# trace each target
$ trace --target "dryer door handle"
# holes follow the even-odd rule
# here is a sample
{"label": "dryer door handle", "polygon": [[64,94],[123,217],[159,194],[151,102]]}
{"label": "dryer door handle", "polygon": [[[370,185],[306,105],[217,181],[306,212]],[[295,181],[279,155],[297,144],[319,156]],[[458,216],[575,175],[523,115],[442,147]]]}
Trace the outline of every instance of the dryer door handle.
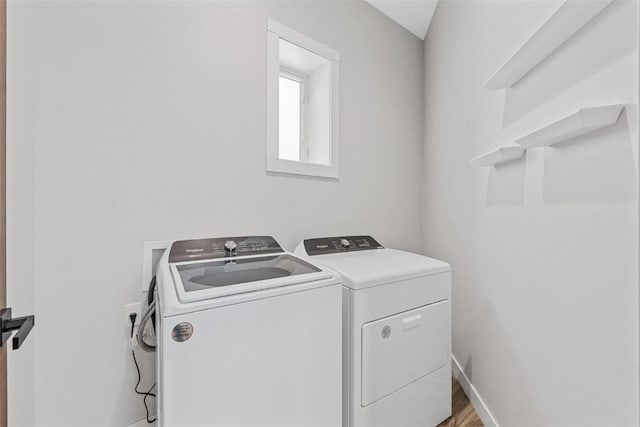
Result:
{"label": "dryer door handle", "polygon": [[420,314],[417,314],[404,318],[401,322],[404,330],[407,330],[415,328],[420,326],[421,324],[422,315]]}

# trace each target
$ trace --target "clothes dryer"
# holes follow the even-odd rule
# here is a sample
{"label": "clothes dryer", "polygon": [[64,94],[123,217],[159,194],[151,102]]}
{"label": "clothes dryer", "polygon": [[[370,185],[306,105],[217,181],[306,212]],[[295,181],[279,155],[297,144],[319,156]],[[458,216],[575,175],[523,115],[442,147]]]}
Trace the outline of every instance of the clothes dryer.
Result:
{"label": "clothes dryer", "polygon": [[408,252],[385,248],[370,236],[342,236],[338,237],[309,239],[301,242],[295,252],[339,273],[342,279],[343,290],[344,404],[343,427],[420,427],[435,426],[451,415],[451,316],[450,306],[451,284],[451,267],[445,262]]}

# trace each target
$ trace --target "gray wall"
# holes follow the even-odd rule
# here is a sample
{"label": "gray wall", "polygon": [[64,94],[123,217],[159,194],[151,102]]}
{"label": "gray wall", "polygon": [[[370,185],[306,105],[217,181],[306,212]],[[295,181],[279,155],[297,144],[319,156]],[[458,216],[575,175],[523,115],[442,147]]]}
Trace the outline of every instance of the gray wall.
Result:
{"label": "gray wall", "polygon": [[[142,241],[243,234],[272,234],[289,250],[303,237],[349,233],[371,233],[385,245],[421,251],[422,186],[423,52],[421,41],[363,2],[222,3],[218,2],[11,2],[9,6],[9,267],[11,304],[21,313],[35,309],[38,327],[20,355],[11,353],[11,426],[123,426],[144,418],[140,399],[132,393],[135,377],[123,322],[123,304],[140,300]],[[267,15],[340,51],[340,148],[341,178],[339,182],[265,175],[265,76]]]}
{"label": "gray wall", "polygon": [[[618,0],[511,90],[491,92],[481,86],[558,6],[559,2],[467,1],[444,1],[439,3],[425,42],[425,202],[424,231],[425,253],[450,261],[453,269],[453,353],[497,422],[503,426],[638,426],[638,318],[637,99],[638,87],[637,2]],[[552,148],[539,148],[528,152],[525,159],[495,168],[476,168],[468,160],[587,106],[625,103],[630,105],[615,126]]]}

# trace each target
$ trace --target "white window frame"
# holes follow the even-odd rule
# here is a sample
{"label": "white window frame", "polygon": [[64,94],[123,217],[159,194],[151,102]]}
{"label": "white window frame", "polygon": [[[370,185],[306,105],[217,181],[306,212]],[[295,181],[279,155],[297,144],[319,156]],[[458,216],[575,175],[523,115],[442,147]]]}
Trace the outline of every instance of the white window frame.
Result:
{"label": "white window frame", "polygon": [[[338,80],[339,52],[307,36],[289,28],[271,19],[267,19],[267,159],[266,170],[270,172],[321,177],[339,179],[338,113],[339,95],[338,90],[339,84]],[[279,42],[281,38],[300,47],[308,50],[329,60],[331,65],[330,100],[330,165],[311,163],[302,159],[308,160],[308,138],[304,138],[305,147],[301,147],[301,161],[286,160],[278,158],[279,142],[278,128],[279,124],[278,116],[279,78],[282,72],[295,76],[288,70],[280,70]],[[306,107],[300,112],[306,114]],[[300,121],[306,122],[306,117]],[[308,101],[305,93],[305,101]]]}

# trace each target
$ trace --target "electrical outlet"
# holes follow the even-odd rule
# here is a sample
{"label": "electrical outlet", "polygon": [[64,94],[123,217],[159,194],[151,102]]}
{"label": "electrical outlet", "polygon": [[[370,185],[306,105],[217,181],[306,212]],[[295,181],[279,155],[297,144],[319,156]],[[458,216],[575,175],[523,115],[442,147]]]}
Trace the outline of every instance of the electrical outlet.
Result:
{"label": "electrical outlet", "polygon": [[136,313],[137,315],[135,322],[135,326],[139,325],[141,318],[141,303],[137,302],[139,303],[134,303],[128,304],[124,306],[125,324],[125,329],[130,330],[131,326],[130,313]]}

